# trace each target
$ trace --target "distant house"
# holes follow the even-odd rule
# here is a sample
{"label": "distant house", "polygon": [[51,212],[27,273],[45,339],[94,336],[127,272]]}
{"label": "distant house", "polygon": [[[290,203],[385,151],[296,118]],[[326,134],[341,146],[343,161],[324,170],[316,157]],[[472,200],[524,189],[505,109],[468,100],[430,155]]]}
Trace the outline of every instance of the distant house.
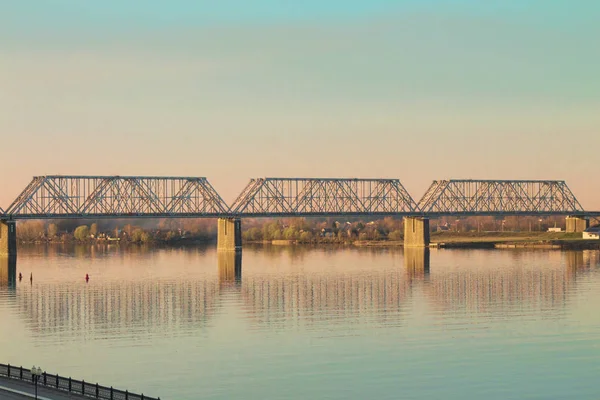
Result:
{"label": "distant house", "polygon": [[583,239],[600,239],[600,225],[598,226],[590,227],[583,232]]}
{"label": "distant house", "polygon": [[443,225],[438,225],[437,227],[437,231],[440,232],[445,232],[450,230],[450,228],[447,223]]}
{"label": "distant house", "polygon": [[558,227],[550,227],[549,229],[548,227],[548,232],[562,232],[562,228]]}
{"label": "distant house", "polygon": [[335,235],[335,233],[333,229],[327,228],[323,228],[321,231],[321,237],[334,237]]}

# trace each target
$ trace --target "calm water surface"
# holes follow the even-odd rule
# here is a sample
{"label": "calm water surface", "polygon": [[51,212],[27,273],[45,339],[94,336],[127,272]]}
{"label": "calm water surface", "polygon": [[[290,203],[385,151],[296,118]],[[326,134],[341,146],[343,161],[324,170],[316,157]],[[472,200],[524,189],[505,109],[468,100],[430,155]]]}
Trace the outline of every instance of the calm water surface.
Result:
{"label": "calm water surface", "polygon": [[[553,251],[466,251],[432,250],[429,254],[419,251],[356,249],[245,248],[242,259],[219,255],[214,249],[90,248],[41,247],[21,249],[16,267],[25,279],[14,284],[6,260],[0,259],[0,362],[27,366],[40,365],[49,372],[128,389],[169,400],[216,399],[596,399],[600,398],[600,255],[598,251],[565,252]],[[83,278],[87,272],[91,278],[88,284]]]}

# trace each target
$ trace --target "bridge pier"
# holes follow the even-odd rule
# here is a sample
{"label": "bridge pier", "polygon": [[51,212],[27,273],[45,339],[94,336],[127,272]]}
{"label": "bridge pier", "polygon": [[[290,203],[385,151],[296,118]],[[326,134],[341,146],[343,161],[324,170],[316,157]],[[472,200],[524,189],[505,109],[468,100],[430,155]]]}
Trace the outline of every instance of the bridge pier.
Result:
{"label": "bridge pier", "polygon": [[242,251],[241,219],[237,218],[218,218],[218,230],[217,247],[218,251]]}
{"label": "bridge pier", "polygon": [[582,216],[568,216],[566,219],[566,232],[571,233],[578,232],[582,232],[586,230],[589,226],[589,219]]}
{"label": "bridge pier", "polygon": [[6,256],[15,257],[17,253],[16,224],[15,221],[6,221],[0,220],[0,256]]}
{"label": "bridge pier", "polygon": [[429,218],[424,217],[404,217],[404,247],[428,247],[430,243]]}

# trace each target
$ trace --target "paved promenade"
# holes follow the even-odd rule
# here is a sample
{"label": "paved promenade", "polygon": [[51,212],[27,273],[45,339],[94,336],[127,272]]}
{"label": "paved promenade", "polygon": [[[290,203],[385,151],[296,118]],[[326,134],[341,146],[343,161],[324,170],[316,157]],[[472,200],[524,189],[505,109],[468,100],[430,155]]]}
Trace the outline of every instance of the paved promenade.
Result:
{"label": "paved promenade", "polygon": [[[34,384],[14,379],[9,379],[4,377],[0,377],[0,399],[5,400],[18,400],[33,399],[35,391]],[[89,397],[71,394],[53,389],[44,387],[38,386],[38,400],[76,400],[89,399]]]}

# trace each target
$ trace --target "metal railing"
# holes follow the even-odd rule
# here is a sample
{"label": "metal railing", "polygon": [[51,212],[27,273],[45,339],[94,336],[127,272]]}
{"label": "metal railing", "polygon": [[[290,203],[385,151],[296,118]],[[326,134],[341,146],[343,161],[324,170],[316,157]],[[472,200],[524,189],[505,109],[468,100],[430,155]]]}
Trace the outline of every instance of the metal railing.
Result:
{"label": "metal railing", "polygon": [[[44,372],[38,378],[37,384],[41,386],[96,399],[109,400],[160,400],[160,398],[156,398],[129,392],[100,385],[97,383],[89,383],[82,380],[76,380],[69,377],[68,378]],[[23,368],[0,363],[0,375],[9,378],[34,383],[34,377],[30,369]]]}

